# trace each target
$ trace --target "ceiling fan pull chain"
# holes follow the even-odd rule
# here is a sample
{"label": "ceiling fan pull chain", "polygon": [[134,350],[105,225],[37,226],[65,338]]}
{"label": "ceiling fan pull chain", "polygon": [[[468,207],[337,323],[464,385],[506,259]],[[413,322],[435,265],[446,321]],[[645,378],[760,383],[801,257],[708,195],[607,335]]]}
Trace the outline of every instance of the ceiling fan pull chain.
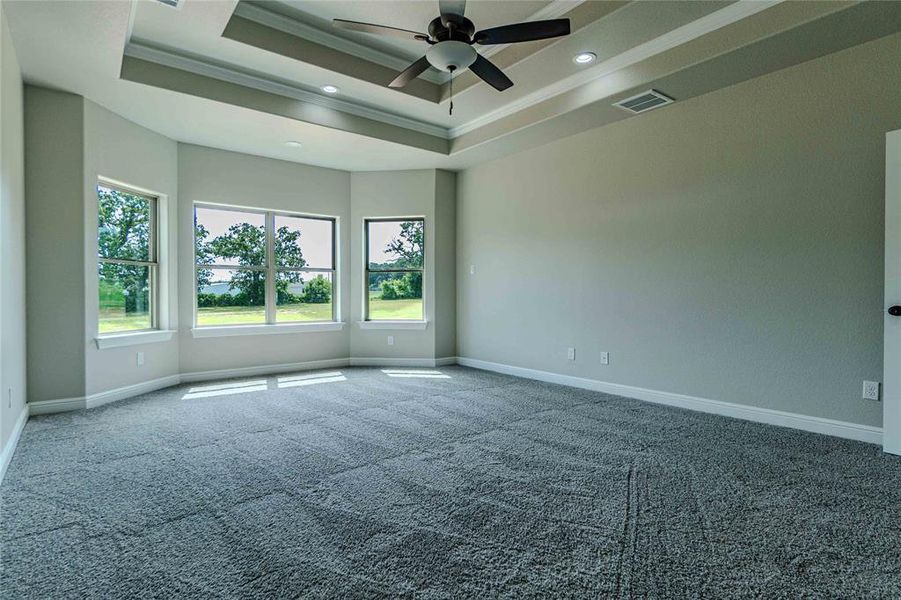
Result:
{"label": "ceiling fan pull chain", "polygon": [[449,117],[453,115],[453,79],[454,78],[453,74],[455,69],[454,67],[450,67],[449,72],[450,70],[450,79],[449,83],[450,89]]}

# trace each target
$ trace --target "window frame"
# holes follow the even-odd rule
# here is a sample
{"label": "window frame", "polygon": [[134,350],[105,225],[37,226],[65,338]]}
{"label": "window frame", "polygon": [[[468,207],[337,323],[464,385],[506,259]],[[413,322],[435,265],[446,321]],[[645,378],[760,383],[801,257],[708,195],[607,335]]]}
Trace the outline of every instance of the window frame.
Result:
{"label": "window frame", "polygon": [[[150,307],[150,328],[104,332],[100,331],[99,280],[98,287],[97,338],[123,336],[160,331],[159,288],[160,277],[159,272],[160,267],[159,252],[159,225],[160,197],[120,183],[116,183],[103,179],[98,179],[95,189],[99,205],[99,188],[104,188],[143,198],[150,202],[150,212],[148,260],[144,261],[129,259],[111,259],[100,256],[99,244],[97,252],[97,260],[98,268],[102,263],[149,267]],[[97,236],[99,242],[99,216]]]}
{"label": "window frame", "polygon": [[[420,323],[426,321],[426,282],[425,278],[426,256],[426,224],[424,216],[412,216],[410,217],[382,217],[364,218],[364,267],[363,271],[364,309],[363,324],[376,323]],[[389,269],[370,269],[370,223],[387,222],[409,222],[418,221],[422,223],[423,231],[422,258],[422,264],[421,268]],[[370,301],[369,278],[371,273],[409,273],[407,272],[420,273],[422,278],[422,311],[420,319],[371,319],[370,314]]]}
{"label": "window frame", "polygon": [[[193,280],[193,326],[194,330],[210,330],[224,328],[255,328],[309,326],[317,326],[339,322],[338,269],[337,239],[338,231],[338,218],[333,216],[307,214],[287,211],[204,202],[194,202],[192,209],[192,226],[191,230],[192,242]],[[217,269],[262,271],[266,274],[264,305],[265,322],[261,323],[228,325],[224,324],[214,324],[202,325],[198,323],[199,308],[197,298],[198,293],[197,276],[199,269]],[[260,265],[229,265],[213,263],[207,264],[197,264],[196,247],[196,208],[263,215],[265,232],[265,250],[264,263]],[[275,254],[275,221],[277,216],[326,221],[331,222],[331,259],[332,265],[331,269],[306,267],[300,268],[278,266]],[[332,289],[331,320],[299,321],[277,321],[277,277],[280,272],[295,272],[330,273]]]}

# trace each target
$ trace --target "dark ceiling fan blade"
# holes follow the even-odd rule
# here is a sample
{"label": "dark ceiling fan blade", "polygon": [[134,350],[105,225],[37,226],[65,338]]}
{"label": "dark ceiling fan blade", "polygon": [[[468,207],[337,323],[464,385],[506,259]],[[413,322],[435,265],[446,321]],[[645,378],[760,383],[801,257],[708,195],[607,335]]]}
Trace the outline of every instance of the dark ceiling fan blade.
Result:
{"label": "dark ceiling fan blade", "polygon": [[474,63],[468,68],[484,81],[499,91],[504,91],[514,84],[499,68],[490,61],[479,54]]}
{"label": "dark ceiling fan blade", "polygon": [[414,39],[422,41],[428,40],[428,35],[423,33],[398,28],[382,25],[338,19],[333,19],[334,26],[344,29],[373,34],[388,35],[408,39]]}
{"label": "dark ceiling fan blade", "polygon": [[463,0],[439,0],[439,11],[442,24],[446,27],[448,26],[448,22],[447,15],[455,15],[462,18],[464,15],[466,2]]}
{"label": "dark ceiling fan blade", "polygon": [[430,64],[424,55],[423,57],[414,62],[396,77],[388,86],[392,88],[402,88],[429,68]]}
{"label": "dark ceiling fan blade", "polygon": [[473,37],[475,42],[482,45],[514,43],[538,40],[568,35],[570,31],[570,21],[566,18],[549,20],[524,22],[491,28],[477,32]]}

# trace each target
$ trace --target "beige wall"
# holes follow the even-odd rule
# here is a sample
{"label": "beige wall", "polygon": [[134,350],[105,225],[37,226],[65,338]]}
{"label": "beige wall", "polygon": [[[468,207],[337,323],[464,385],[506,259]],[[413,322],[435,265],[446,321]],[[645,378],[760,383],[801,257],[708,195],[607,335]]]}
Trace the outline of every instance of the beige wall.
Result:
{"label": "beige wall", "polygon": [[435,358],[456,357],[456,177],[456,173],[438,170],[435,177],[435,212],[437,226],[435,232]]}
{"label": "beige wall", "polygon": [[84,214],[84,100],[79,96],[26,85],[25,92],[25,154],[27,302],[27,349],[28,401],[83,397],[86,388],[84,327],[86,294],[84,251],[85,245]]}
{"label": "beige wall", "polygon": [[[452,319],[447,301],[437,300],[440,294],[454,294],[453,270],[448,262],[454,253],[438,258],[438,249],[451,250],[454,227],[454,174],[435,170],[416,170],[387,172],[356,172],[351,174],[351,221],[350,230],[352,263],[351,268],[351,358],[430,359],[452,356],[453,337],[445,327],[437,328],[438,319]],[[363,263],[364,257],[364,222],[367,218],[390,217],[418,217],[425,217],[425,269],[423,281],[424,314],[427,325],[424,330],[390,329],[360,329],[360,322],[364,320],[363,300],[366,292]],[[436,355],[438,349],[452,352],[447,355]],[[388,336],[394,337],[394,345],[388,345]]]}
{"label": "beige wall", "polygon": [[[882,378],[884,133],[901,125],[901,36],[896,35],[464,171],[458,177],[458,343],[461,356],[605,381],[870,425],[881,424],[881,404],[861,400],[861,381]],[[566,360],[566,347],[576,347],[576,361]],[[610,353],[610,365],[599,363],[602,350]]]}
{"label": "beige wall", "polygon": [[[97,218],[97,184],[100,177],[160,196],[160,209],[168,208],[165,221],[159,231],[163,238],[160,245],[160,276],[165,286],[172,292],[166,300],[166,310],[158,311],[167,322],[160,324],[165,329],[177,329],[176,276],[174,267],[177,250],[175,236],[166,234],[176,229],[177,221],[177,144],[170,139],[132,123],[90,101],[84,100],[84,253],[85,307],[83,342],[86,356],[86,395],[178,374],[179,345],[177,340],[125,347],[98,349],[95,342],[98,333]],[[139,366],[136,359],[137,352],[144,352],[144,364]]]}
{"label": "beige wall", "polygon": [[[347,228],[350,212],[350,173],[184,144],[178,144],[179,191],[181,200],[179,210],[179,312],[181,353],[180,368],[183,373],[296,363],[348,357],[350,331],[289,333],[213,338],[193,338],[190,329],[193,323],[193,202],[202,202],[266,208],[337,217],[339,234],[338,281],[341,290],[347,290],[349,283],[349,243]],[[340,315],[347,315],[349,310],[349,294],[341,294]]]}
{"label": "beige wall", "polygon": [[[25,266],[25,212],[23,146],[23,88],[20,70],[2,7],[0,7],[0,451],[5,449],[24,407],[26,399]],[[0,464],[0,479],[4,464]]]}

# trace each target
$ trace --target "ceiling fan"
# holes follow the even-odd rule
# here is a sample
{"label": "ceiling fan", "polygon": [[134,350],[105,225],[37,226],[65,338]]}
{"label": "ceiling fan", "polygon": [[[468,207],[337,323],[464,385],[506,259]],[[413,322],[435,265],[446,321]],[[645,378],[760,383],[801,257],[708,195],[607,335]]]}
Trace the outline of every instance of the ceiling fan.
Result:
{"label": "ceiling fan", "polygon": [[334,19],[335,26],[350,30],[393,36],[425,42],[431,46],[423,57],[413,63],[398,75],[388,86],[394,88],[401,88],[420,75],[431,66],[439,70],[451,73],[467,68],[500,92],[507,89],[514,84],[496,65],[476,52],[472,44],[487,45],[516,43],[564,36],[570,33],[570,19],[559,19],[524,22],[475,31],[474,23],[464,16],[465,0],[439,0],[439,16],[428,24],[428,34],[388,26],[338,19]]}

